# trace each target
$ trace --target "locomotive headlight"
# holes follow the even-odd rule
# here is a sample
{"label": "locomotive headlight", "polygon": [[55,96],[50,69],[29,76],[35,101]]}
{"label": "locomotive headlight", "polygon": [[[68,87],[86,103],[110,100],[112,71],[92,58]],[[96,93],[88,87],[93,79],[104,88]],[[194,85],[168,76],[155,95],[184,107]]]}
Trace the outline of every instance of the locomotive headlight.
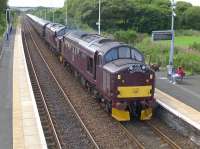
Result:
{"label": "locomotive headlight", "polygon": [[119,80],[121,79],[121,75],[119,73],[117,76],[118,81]]}
{"label": "locomotive headlight", "polygon": [[150,79],[153,79],[153,74],[150,74]]}
{"label": "locomotive headlight", "polygon": [[146,69],[145,65],[143,65],[142,68],[144,71]]}

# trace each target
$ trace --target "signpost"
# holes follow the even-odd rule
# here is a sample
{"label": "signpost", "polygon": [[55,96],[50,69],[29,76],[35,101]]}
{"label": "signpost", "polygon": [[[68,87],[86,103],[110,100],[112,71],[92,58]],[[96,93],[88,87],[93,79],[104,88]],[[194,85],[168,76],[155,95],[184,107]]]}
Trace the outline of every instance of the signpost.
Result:
{"label": "signpost", "polygon": [[167,30],[165,31],[153,31],[152,34],[152,39],[153,41],[168,40],[172,40],[173,32],[171,30]]}
{"label": "signpost", "polygon": [[173,62],[174,56],[174,41],[175,37],[174,28],[174,17],[176,16],[175,12],[176,4],[174,0],[171,0],[171,7],[172,13],[171,18],[172,16],[171,23],[171,30],[161,31],[153,31],[152,34],[152,39],[153,41],[166,40],[171,40],[170,54],[169,57],[169,65],[167,66],[168,72],[168,76],[171,77],[173,68],[173,66],[174,60]]}

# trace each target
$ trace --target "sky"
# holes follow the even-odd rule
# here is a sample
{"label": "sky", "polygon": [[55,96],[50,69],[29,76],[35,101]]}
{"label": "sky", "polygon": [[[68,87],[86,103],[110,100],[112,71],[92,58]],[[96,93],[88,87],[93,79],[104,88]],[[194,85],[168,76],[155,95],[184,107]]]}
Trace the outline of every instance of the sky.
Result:
{"label": "sky", "polygon": [[[42,6],[47,7],[63,7],[64,3],[64,0],[8,0],[8,5],[10,6],[14,6],[27,7],[25,6],[32,7]],[[175,0],[178,1],[186,1],[192,3],[194,5],[200,6],[200,0]]]}
{"label": "sky", "polygon": [[64,3],[64,0],[8,0],[8,4],[9,6],[24,7],[35,7],[39,6],[50,7],[63,7]]}
{"label": "sky", "polygon": [[189,2],[196,6],[200,6],[200,0],[175,0],[178,1],[184,1]]}

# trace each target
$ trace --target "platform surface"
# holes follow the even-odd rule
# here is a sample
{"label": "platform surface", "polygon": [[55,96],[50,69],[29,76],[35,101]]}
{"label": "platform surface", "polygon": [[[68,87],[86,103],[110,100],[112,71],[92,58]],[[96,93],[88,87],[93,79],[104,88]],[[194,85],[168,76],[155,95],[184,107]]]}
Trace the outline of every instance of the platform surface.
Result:
{"label": "platform surface", "polygon": [[10,37],[10,40],[6,41],[3,41],[2,49],[0,49],[0,148],[4,149],[8,149],[12,148],[12,80],[13,60],[13,53],[14,39],[15,31],[13,31]]}
{"label": "platform surface", "polygon": [[16,33],[14,48],[14,53],[13,74],[13,148],[16,149],[45,149],[47,148],[39,116],[32,89],[25,59],[23,48],[20,28],[18,26]]}
{"label": "platform surface", "polygon": [[178,83],[174,85],[168,81],[166,77],[166,73],[160,72],[157,73],[156,88],[157,88],[162,91],[179,100],[187,105],[188,105],[199,111],[200,111],[200,75],[191,76],[187,76],[179,85]]}
{"label": "platform surface", "polygon": [[190,124],[194,127],[200,130],[200,76],[196,75],[197,76],[189,76],[184,79],[180,84],[173,84],[168,81],[164,73],[160,72],[157,75],[156,85],[157,91],[156,89],[155,97],[158,103],[166,109],[182,119]]}

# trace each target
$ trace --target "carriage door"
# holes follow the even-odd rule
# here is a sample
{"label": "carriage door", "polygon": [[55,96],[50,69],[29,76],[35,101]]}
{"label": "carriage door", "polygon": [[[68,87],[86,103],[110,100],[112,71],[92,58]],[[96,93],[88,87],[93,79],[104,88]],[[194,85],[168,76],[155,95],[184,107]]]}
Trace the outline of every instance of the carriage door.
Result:
{"label": "carriage door", "polygon": [[104,70],[103,71],[103,89],[104,93],[109,94],[110,90],[110,73]]}
{"label": "carriage door", "polygon": [[102,62],[102,56],[98,54],[97,57],[95,69],[96,69],[96,74],[97,88],[101,90],[103,89],[103,77]]}
{"label": "carriage door", "polygon": [[75,47],[72,47],[72,61],[74,61],[75,57]]}
{"label": "carriage door", "polygon": [[94,59],[94,79],[96,80],[97,67],[98,63],[98,52],[95,52]]}

